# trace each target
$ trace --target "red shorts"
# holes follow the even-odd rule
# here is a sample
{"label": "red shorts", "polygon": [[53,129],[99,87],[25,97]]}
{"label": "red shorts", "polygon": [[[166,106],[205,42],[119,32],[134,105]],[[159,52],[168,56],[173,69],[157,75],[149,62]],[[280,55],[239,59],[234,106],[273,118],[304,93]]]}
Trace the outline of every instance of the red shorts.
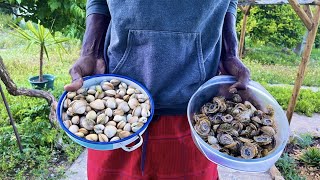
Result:
{"label": "red shorts", "polygon": [[[206,159],[197,148],[193,142],[190,133],[190,129],[187,118],[186,116],[161,116],[158,120],[152,121],[144,135],[148,134],[148,140],[145,145],[145,159],[141,160],[142,152],[142,146],[131,152],[127,152],[121,149],[109,151],[88,150],[88,161],[87,172],[89,180],[135,180],[146,179],[144,180],[159,179],[210,180],[218,179],[217,165]],[[144,168],[141,168],[142,161],[144,164]]]}

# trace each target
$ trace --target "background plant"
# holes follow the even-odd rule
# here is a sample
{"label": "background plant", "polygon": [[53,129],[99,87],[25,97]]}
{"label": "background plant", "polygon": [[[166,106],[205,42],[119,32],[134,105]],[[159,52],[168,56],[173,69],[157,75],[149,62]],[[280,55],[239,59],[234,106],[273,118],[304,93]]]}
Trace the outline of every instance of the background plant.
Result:
{"label": "background plant", "polygon": [[312,166],[320,168],[320,148],[318,147],[310,147],[306,149],[299,158],[299,160],[300,160],[306,164],[310,166]]}
{"label": "background plant", "polygon": [[313,142],[313,136],[309,133],[305,133],[303,134],[297,136],[299,137],[296,137],[296,141],[299,146],[304,149],[310,146]]}
{"label": "background plant", "polygon": [[295,158],[290,157],[287,153],[284,153],[279,159],[276,163],[276,166],[280,171],[286,180],[304,180],[305,178],[300,176],[296,170],[296,163],[294,159]]}
{"label": "background plant", "polygon": [[48,47],[56,44],[59,49],[59,54],[61,59],[61,55],[60,51],[61,49],[65,51],[66,53],[66,51],[62,45],[62,43],[67,41],[70,39],[66,38],[57,38],[52,35],[51,32],[38,22],[37,26],[36,28],[30,20],[26,24],[26,30],[14,24],[10,26],[18,33],[13,33],[13,35],[15,35],[27,41],[28,43],[27,49],[31,46],[35,44],[39,46],[40,49],[39,54],[39,63],[40,61],[39,68],[39,82],[43,82],[43,58],[44,52],[49,60]]}

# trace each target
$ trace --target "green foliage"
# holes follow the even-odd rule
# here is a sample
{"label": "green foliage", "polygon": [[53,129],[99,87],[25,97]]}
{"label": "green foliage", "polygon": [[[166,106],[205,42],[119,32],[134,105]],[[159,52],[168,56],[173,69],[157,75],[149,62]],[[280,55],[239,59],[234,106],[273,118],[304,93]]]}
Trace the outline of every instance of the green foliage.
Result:
{"label": "green foliage", "polygon": [[[10,9],[13,7],[19,11],[21,16],[26,19],[26,21],[30,20],[37,23],[39,19],[43,25],[48,28],[52,27],[53,31],[60,31],[66,34],[81,38],[84,32],[85,22],[85,9],[86,1],[84,0],[38,0],[37,1],[33,0],[8,0],[4,4],[0,4],[0,9],[3,8]],[[13,10],[12,13],[16,13]]]}
{"label": "green foliage", "polygon": [[284,153],[279,159],[276,163],[276,166],[282,174],[286,180],[304,180],[305,178],[298,175],[296,168],[296,163],[294,159],[295,158],[290,157],[287,153]]}
{"label": "green foliage", "polygon": [[308,133],[303,133],[305,134],[302,134],[297,137],[296,136],[296,141],[299,146],[304,149],[305,148],[309,147],[313,142],[313,137],[312,135]]}
{"label": "green foliage", "polygon": [[306,164],[310,166],[312,166],[320,168],[320,149],[317,147],[309,147],[308,149],[303,152],[303,154],[299,157],[299,161],[300,160]]}
{"label": "green foliage", "polygon": [[[304,114],[308,116],[312,116],[314,112],[315,113],[319,113],[320,111],[320,100],[319,102],[320,96],[320,91],[316,92],[314,92],[308,89],[301,89],[297,101],[297,106],[296,104],[295,112],[299,112]],[[291,97],[292,89],[291,87],[278,87],[265,85],[265,87],[268,91],[277,101],[282,107],[283,109],[287,109],[289,101]]]}
{"label": "green foliage", "polygon": [[[291,7],[290,5],[280,5],[276,6],[272,5],[266,5],[262,6],[256,6],[252,7],[250,11],[250,15],[247,22],[247,31],[246,35],[252,39],[256,43],[269,44],[273,44],[278,46],[291,48],[295,46],[299,42],[301,42],[303,34],[305,33],[305,28],[299,18]],[[239,11],[237,31],[240,31],[242,23],[242,13]]]}
{"label": "green foliage", "polygon": [[[68,165],[77,158],[84,148],[75,143],[61,130],[51,128],[48,117],[49,109],[45,100],[37,98],[32,98],[24,96],[11,96],[5,89],[1,81],[0,82],[4,89],[6,98],[8,102],[19,132],[24,150],[24,154],[20,154],[18,146],[4,106],[0,97],[0,179],[62,179]],[[11,77],[20,89],[20,87],[30,88],[31,87],[26,77],[34,75],[37,71],[39,49],[34,46],[30,46],[28,53],[25,53],[26,41],[16,37],[9,33],[7,28],[0,30],[0,35],[1,55]],[[55,49],[49,48],[50,61],[44,61],[44,67],[49,74],[56,74],[55,89],[50,92],[57,98],[63,93],[63,86],[71,81],[68,71],[71,66],[79,55],[80,41],[73,39],[63,44],[69,53],[62,56],[61,62],[57,53],[54,53]],[[63,149],[58,148],[57,143],[61,138],[64,145]],[[0,24],[2,24],[4,19],[0,15]]]}
{"label": "green foliage", "polygon": [[293,51],[285,49],[286,48],[281,49],[276,47],[270,46],[256,46],[253,48],[247,48],[247,50],[245,56],[246,59],[262,64],[274,65],[275,64],[286,65],[290,66],[297,65],[301,62],[301,57],[295,54]]}

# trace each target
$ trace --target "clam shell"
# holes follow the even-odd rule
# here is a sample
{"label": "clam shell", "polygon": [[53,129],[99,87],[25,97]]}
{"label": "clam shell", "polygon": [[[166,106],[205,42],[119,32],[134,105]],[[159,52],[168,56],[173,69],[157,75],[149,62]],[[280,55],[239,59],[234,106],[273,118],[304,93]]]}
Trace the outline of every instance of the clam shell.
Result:
{"label": "clam shell", "polygon": [[112,141],[116,141],[121,139],[117,136],[116,136],[110,139],[110,143]]}
{"label": "clam shell", "polygon": [[90,119],[85,119],[82,121],[82,125],[85,129],[89,130],[93,130],[95,123],[95,121]]}
{"label": "clam shell", "polygon": [[127,137],[131,135],[132,134],[128,131],[123,131],[119,132],[119,137],[122,139]]}
{"label": "clam shell", "polygon": [[66,112],[63,112],[62,115],[62,119],[63,121],[70,120],[70,118]]}
{"label": "clam shell", "polygon": [[103,131],[105,127],[105,126],[101,124],[98,124],[94,126],[94,131],[98,134],[104,133],[103,132]]}
{"label": "clam shell", "polygon": [[69,129],[69,128],[72,124],[73,123],[69,120],[65,120],[67,121],[63,121],[63,122],[65,126],[65,127]]}
{"label": "clam shell", "polygon": [[77,131],[83,133],[85,135],[87,135],[89,133],[88,130],[85,129],[85,128],[81,128]]}
{"label": "clam shell", "polygon": [[131,109],[135,109],[135,106],[136,108],[139,104],[138,100],[134,98],[130,98],[132,99],[129,99],[128,104]]}
{"label": "clam shell", "polygon": [[98,134],[99,143],[100,142],[108,142],[109,141],[108,137],[104,134]]}
{"label": "clam shell", "polygon": [[110,83],[114,86],[118,86],[121,82],[121,81],[117,79],[114,79],[110,80]]}
{"label": "clam shell", "polygon": [[97,115],[95,111],[92,110],[88,112],[86,116],[87,119],[95,120],[97,117]]}
{"label": "clam shell", "polygon": [[127,124],[126,123],[125,121],[120,121],[119,123],[118,121],[117,128],[120,129],[125,128],[123,127]]}
{"label": "clam shell", "polygon": [[132,116],[132,117],[128,119],[128,122],[132,124],[133,123],[134,123],[138,122],[139,118],[136,116]]}
{"label": "clam shell", "polygon": [[117,128],[116,127],[111,125],[107,125],[104,130],[104,133],[108,138],[112,138],[116,133],[117,132]]}
{"label": "clam shell", "polygon": [[66,110],[68,108],[71,102],[72,101],[68,98],[66,99],[65,100],[63,104],[63,106]]}
{"label": "clam shell", "polygon": [[126,117],[124,116],[119,115],[115,115],[113,119],[115,122],[125,121],[126,123]]}
{"label": "clam shell", "polygon": [[130,95],[124,95],[123,98],[124,101],[128,101],[130,99]]}
{"label": "clam shell", "polygon": [[113,115],[118,115],[123,116],[124,115],[124,111],[121,109],[116,109],[113,111]]}
{"label": "clam shell", "polygon": [[144,102],[148,99],[148,98],[149,97],[144,94],[137,94],[137,98],[139,102],[143,103]]}
{"label": "clam shell", "polygon": [[80,94],[76,96],[72,99],[75,100],[84,100],[85,98],[85,96],[81,94]]}
{"label": "clam shell", "polygon": [[74,116],[73,118],[72,116],[71,122],[74,124],[79,124],[80,120],[79,116]]}
{"label": "clam shell", "polygon": [[131,129],[131,124],[130,123],[126,123],[124,127],[123,128],[124,131],[129,131],[130,133]]}
{"label": "clam shell", "polygon": [[88,112],[92,110],[92,109],[88,104],[86,107],[86,112]]}
{"label": "clam shell", "polygon": [[90,103],[90,107],[97,110],[103,110],[105,108],[104,101],[100,99],[96,99],[96,100]]}
{"label": "clam shell", "polygon": [[124,97],[126,94],[126,89],[122,88],[118,89],[116,92],[120,97]]}
{"label": "clam shell", "polygon": [[84,134],[81,132],[80,132],[73,133],[79,137],[84,137]]}
{"label": "clam shell", "polygon": [[86,95],[87,93],[87,89],[83,87],[79,89],[75,92],[78,94]]}
{"label": "clam shell", "polygon": [[139,118],[138,122],[146,123],[148,119],[149,118],[144,117],[140,117],[142,118]]}
{"label": "clam shell", "polygon": [[87,95],[86,97],[86,101],[88,101],[90,103],[94,101],[95,99],[96,98],[92,95]]}
{"label": "clam shell", "polygon": [[72,99],[76,96],[76,92],[69,92],[68,91],[67,96],[68,99]]}
{"label": "clam shell", "polygon": [[119,104],[118,109],[120,109],[124,111],[126,114],[130,109],[130,108],[127,102],[123,102]]}
{"label": "clam shell", "polygon": [[133,88],[128,88],[126,92],[128,95],[133,95],[131,94],[135,93],[135,89]]}
{"label": "clam shell", "polygon": [[111,117],[112,117],[113,113],[112,109],[111,108],[107,108],[105,111],[106,116]]}
{"label": "clam shell", "polygon": [[109,82],[104,82],[100,84],[102,85],[101,86],[104,91],[111,90],[115,89],[114,88],[114,85]]}
{"label": "clam shell", "polygon": [[145,102],[146,103],[141,103],[140,106],[145,109],[150,110],[151,107],[150,104],[149,104]]}
{"label": "clam shell", "polygon": [[84,100],[74,100],[74,101],[70,103],[70,107],[72,108],[72,112],[75,114],[83,114],[86,110],[87,102]]}
{"label": "clam shell", "polygon": [[122,82],[119,84],[119,88],[122,88],[127,89],[128,87],[126,83]]}
{"label": "clam shell", "polygon": [[98,135],[96,134],[90,134],[85,137],[87,140],[96,141],[98,140]]}
{"label": "clam shell", "polygon": [[109,117],[107,116],[103,113],[101,114],[97,117],[97,124],[105,124],[109,121]]}
{"label": "clam shell", "polygon": [[117,104],[114,98],[111,98],[106,101],[106,106],[109,108],[113,109],[117,108]]}
{"label": "clam shell", "polygon": [[78,132],[79,128],[77,125],[72,125],[69,127],[69,131],[73,133],[74,133]]}
{"label": "clam shell", "polygon": [[137,132],[144,124],[140,122],[136,122],[131,124],[131,128],[133,132]]}
{"label": "clam shell", "polygon": [[138,105],[139,106],[135,107],[132,113],[133,116],[139,116],[137,117],[141,116],[142,108],[142,107]]}
{"label": "clam shell", "polygon": [[208,136],[208,143],[212,145],[213,144],[217,144],[218,142],[218,140],[213,136]]}
{"label": "clam shell", "polygon": [[115,90],[108,90],[104,92],[107,94],[105,95],[112,97],[116,95],[117,94]]}
{"label": "clam shell", "polygon": [[114,121],[109,121],[109,123],[108,121],[106,125],[116,126],[118,124]]}
{"label": "clam shell", "polygon": [[150,115],[150,111],[148,109],[144,108],[143,108],[141,112],[141,116],[144,117],[149,117]]}

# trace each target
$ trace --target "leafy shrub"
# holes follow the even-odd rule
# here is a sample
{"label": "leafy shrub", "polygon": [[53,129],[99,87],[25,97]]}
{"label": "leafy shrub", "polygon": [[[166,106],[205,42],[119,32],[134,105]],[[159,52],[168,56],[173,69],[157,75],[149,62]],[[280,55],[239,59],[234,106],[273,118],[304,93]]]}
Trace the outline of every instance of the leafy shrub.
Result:
{"label": "leafy shrub", "polygon": [[308,149],[303,152],[303,154],[299,157],[299,161],[300,160],[306,164],[310,166],[312,166],[320,168],[320,148],[316,147],[309,147]]}
{"label": "leafy shrub", "polygon": [[305,134],[302,134],[298,137],[296,137],[296,141],[298,145],[302,148],[305,148],[310,146],[313,142],[313,137],[312,135],[308,133],[303,133]]}
{"label": "leafy shrub", "polygon": [[290,157],[287,153],[284,153],[279,159],[276,163],[276,167],[277,167],[284,177],[285,179],[292,180],[304,180],[305,178],[298,175],[297,171],[296,170],[296,163],[294,159],[295,158]]}
{"label": "leafy shrub", "polygon": [[[251,38],[255,43],[269,44],[273,44],[278,46],[291,48],[295,46],[299,41],[301,43],[302,37],[306,30],[301,21],[294,11],[290,5],[280,5],[276,6],[272,5],[264,5],[262,6],[255,6],[251,8],[249,17],[247,23],[247,36]],[[242,23],[242,13],[238,11],[239,13],[237,30],[240,31]]]}

